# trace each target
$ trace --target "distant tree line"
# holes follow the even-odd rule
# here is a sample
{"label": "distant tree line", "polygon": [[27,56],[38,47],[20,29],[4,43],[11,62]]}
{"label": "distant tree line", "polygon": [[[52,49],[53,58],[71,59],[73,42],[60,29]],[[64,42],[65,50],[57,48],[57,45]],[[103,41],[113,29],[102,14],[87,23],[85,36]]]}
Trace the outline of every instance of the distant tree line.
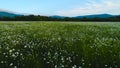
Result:
{"label": "distant tree line", "polygon": [[44,16],[36,15],[38,16],[34,15],[29,15],[27,16],[22,16],[8,17],[2,17],[1,16],[0,21],[100,21],[101,22],[106,21],[110,22],[108,21],[115,22],[120,22],[120,14],[119,16],[115,16],[108,18],[96,18],[98,17],[94,18],[85,18],[87,17],[79,18],[66,17],[64,18],[56,18],[45,16]]}

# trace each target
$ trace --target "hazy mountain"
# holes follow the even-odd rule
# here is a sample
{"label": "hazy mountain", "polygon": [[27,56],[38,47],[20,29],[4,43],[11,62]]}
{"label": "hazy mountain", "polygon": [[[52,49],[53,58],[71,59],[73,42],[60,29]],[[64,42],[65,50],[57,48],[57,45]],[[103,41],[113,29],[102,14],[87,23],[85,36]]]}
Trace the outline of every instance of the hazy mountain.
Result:
{"label": "hazy mountain", "polygon": [[65,16],[61,16],[56,15],[52,16],[49,17],[53,18],[65,18]]}
{"label": "hazy mountain", "polygon": [[106,18],[113,17],[115,15],[105,14],[98,14],[94,15],[91,15],[79,16],[74,17],[77,18],[85,18],[83,17],[90,18]]}
{"label": "hazy mountain", "polygon": [[[97,18],[95,17],[100,18],[107,18],[115,16],[116,15],[104,14],[95,14],[93,15],[86,15],[82,16],[70,17],[73,18],[85,18],[83,17],[90,18]],[[65,16],[61,16],[55,15],[54,16],[50,16],[50,17],[55,18],[65,18]]]}
{"label": "hazy mountain", "polygon": [[11,13],[9,12],[0,11],[0,17],[11,17],[20,16],[20,14]]}
{"label": "hazy mountain", "polygon": [[[107,18],[115,16],[116,15],[104,14],[97,14],[93,15],[88,15],[82,16],[70,17],[71,18],[85,18],[83,17],[90,18]],[[11,17],[20,16],[22,15],[18,14],[8,12],[0,11],[0,17]],[[57,19],[62,18],[63,19],[67,17],[63,16],[53,15],[55,16],[50,16],[48,17],[55,18],[59,18]]]}

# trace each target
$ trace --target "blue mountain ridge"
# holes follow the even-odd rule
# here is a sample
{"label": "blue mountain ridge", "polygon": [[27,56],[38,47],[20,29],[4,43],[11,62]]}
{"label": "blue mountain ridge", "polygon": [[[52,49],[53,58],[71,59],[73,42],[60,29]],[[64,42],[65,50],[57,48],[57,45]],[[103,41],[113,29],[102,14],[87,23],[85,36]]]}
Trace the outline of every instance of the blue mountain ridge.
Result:
{"label": "blue mountain ridge", "polygon": [[22,15],[18,14],[8,12],[0,11],[0,15],[1,19],[3,17],[11,17],[20,16]]}
{"label": "blue mountain ridge", "polygon": [[90,18],[106,18],[113,17],[115,15],[105,14],[94,14],[96,15],[91,15],[79,16],[74,17],[77,18],[85,18],[83,17]]}
{"label": "blue mountain ridge", "polygon": [[[93,15],[87,15],[81,16],[69,17],[72,18],[107,18],[115,16],[116,15],[104,14],[95,14]],[[56,18],[65,18],[65,16],[61,16],[53,15],[55,16],[51,16],[49,17]]]}
{"label": "blue mountain ridge", "polygon": [[[96,14],[92,15],[87,15],[81,16],[69,17],[72,18],[107,18],[115,16],[118,16],[116,15],[104,14]],[[0,11],[0,15],[1,19],[3,17],[10,17],[21,16],[23,14],[17,14],[8,12]],[[67,17],[68,16],[64,16],[54,15],[53,16],[49,16],[49,17],[54,18],[58,18],[59,20],[59,18],[63,19]]]}
{"label": "blue mountain ridge", "polygon": [[59,18],[57,19],[61,18],[64,19],[66,17],[64,16],[52,15],[54,16],[50,16],[48,17],[55,18]]}

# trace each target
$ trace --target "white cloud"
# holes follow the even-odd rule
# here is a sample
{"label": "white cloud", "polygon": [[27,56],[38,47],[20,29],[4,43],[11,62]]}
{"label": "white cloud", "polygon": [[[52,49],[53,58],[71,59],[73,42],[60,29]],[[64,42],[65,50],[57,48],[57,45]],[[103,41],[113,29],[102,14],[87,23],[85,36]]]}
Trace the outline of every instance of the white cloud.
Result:
{"label": "white cloud", "polygon": [[100,0],[102,1],[99,3],[96,1],[97,2],[93,1],[92,1],[88,0],[90,1],[83,6],[81,6],[70,9],[58,11],[57,10],[56,15],[69,16],[74,16],[83,15],[96,14],[106,13],[113,14],[120,14],[120,7],[119,3],[120,5],[120,0],[105,0],[107,1],[103,0],[104,1]]}

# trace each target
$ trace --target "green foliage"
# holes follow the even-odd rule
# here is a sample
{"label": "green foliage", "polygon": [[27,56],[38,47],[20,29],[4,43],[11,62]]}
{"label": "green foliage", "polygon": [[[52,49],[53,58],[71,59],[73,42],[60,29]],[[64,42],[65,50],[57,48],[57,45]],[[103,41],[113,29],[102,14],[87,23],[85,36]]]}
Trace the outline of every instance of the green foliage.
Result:
{"label": "green foliage", "polygon": [[98,22],[72,22],[1,22],[0,25],[0,68],[120,68],[120,23],[105,22],[98,23]]}

